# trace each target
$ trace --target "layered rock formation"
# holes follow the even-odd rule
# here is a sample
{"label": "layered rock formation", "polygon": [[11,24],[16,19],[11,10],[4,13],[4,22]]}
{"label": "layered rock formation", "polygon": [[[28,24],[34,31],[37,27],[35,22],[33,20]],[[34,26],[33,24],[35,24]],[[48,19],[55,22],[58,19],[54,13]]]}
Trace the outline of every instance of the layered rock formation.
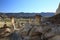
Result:
{"label": "layered rock formation", "polygon": [[52,23],[56,24],[60,24],[60,14],[56,14],[55,16],[49,18],[48,21],[50,21]]}
{"label": "layered rock formation", "polygon": [[56,14],[60,14],[60,2],[59,5],[56,11]]}

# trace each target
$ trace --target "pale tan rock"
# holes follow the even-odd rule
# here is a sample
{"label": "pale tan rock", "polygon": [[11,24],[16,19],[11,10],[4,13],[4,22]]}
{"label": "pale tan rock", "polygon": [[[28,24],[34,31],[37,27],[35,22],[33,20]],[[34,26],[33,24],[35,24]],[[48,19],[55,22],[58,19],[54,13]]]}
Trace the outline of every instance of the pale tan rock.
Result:
{"label": "pale tan rock", "polygon": [[60,12],[60,2],[59,5],[56,11],[56,14],[59,14]]}

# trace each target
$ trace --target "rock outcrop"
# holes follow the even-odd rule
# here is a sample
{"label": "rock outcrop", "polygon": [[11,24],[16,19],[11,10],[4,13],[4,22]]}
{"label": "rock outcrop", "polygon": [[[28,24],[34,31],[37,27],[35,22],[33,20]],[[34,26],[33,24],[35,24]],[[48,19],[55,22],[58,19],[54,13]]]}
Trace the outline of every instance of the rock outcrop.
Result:
{"label": "rock outcrop", "polygon": [[56,11],[56,14],[60,14],[60,2],[59,5]]}
{"label": "rock outcrop", "polygon": [[49,18],[48,21],[55,24],[60,24],[60,14],[58,14],[54,16]]}

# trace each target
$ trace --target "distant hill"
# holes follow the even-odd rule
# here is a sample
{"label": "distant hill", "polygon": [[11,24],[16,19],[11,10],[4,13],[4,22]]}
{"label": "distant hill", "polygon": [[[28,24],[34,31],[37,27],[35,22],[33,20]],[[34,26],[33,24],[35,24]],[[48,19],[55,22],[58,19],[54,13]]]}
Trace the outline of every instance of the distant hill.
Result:
{"label": "distant hill", "polygon": [[56,15],[53,13],[49,13],[51,12],[46,13],[42,12],[43,13],[26,13],[20,12],[22,13],[0,13],[0,15],[5,15],[9,17],[13,16],[17,18],[20,17],[32,17],[36,15],[36,14],[39,15],[43,16],[44,17],[50,17]]}
{"label": "distant hill", "polygon": [[41,13],[40,15],[44,17],[51,17],[55,15],[55,13],[49,12],[45,13]]}

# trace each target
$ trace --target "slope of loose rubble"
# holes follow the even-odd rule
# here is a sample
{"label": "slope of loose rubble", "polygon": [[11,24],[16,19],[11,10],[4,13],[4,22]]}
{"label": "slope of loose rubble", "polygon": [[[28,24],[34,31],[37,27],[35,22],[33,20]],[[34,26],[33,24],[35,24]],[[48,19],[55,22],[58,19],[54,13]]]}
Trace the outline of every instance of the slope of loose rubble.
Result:
{"label": "slope of loose rubble", "polygon": [[60,25],[50,24],[49,25],[47,24],[34,25],[28,24],[29,23],[25,24],[25,26],[20,28],[20,30],[16,30],[7,37],[1,38],[0,39],[1,40],[60,40]]}

